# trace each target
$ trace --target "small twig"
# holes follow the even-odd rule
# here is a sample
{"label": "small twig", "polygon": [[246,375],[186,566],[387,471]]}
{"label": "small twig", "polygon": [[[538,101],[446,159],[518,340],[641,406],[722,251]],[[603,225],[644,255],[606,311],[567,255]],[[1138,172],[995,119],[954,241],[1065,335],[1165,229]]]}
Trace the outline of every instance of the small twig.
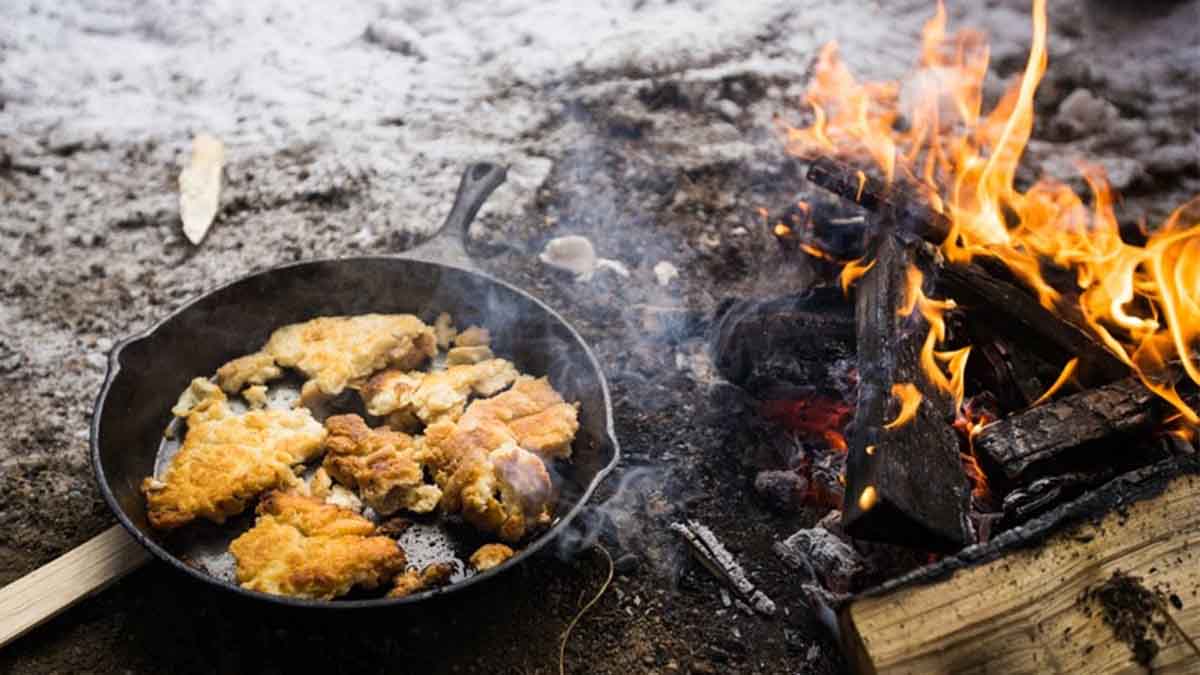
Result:
{"label": "small twig", "polygon": [[565,675],[565,648],[570,635],[576,624],[586,612],[600,600],[611,584],[614,572],[614,564],[611,556],[605,547],[598,542],[594,545],[594,549],[602,553],[607,562],[608,569],[605,581],[592,599],[575,615],[566,628],[561,638],[559,660],[559,675]]}
{"label": "small twig", "polygon": [[751,582],[740,565],[709,528],[693,520],[685,523],[673,523],[669,528],[681,535],[690,546],[695,556],[707,570],[738,594],[740,599],[764,615],[771,616],[777,611],[774,602]]}

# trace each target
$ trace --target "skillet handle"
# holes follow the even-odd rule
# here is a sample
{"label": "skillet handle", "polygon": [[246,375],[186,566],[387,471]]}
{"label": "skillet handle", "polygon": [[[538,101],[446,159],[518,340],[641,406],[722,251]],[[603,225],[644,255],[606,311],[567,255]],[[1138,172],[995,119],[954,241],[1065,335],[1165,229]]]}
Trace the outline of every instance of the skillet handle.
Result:
{"label": "skillet handle", "polygon": [[85,598],[102,590],[149,560],[151,554],[119,524],[112,527],[49,563],[12,582],[0,589],[0,649],[6,645]]}
{"label": "skillet handle", "polygon": [[490,162],[480,162],[468,166],[464,172],[451,209],[443,225],[431,238],[407,252],[408,257],[431,262],[444,263],[469,268],[473,267],[467,252],[468,230],[479,210],[496,188],[506,181],[508,167]]}

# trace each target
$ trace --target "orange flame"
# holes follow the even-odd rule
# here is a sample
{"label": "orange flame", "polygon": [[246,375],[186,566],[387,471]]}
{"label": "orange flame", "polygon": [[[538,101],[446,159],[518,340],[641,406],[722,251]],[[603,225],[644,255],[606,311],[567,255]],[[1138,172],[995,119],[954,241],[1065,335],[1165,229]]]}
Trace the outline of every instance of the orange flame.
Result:
{"label": "orange flame", "polygon": [[[1013,184],[1018,164],[1033,129],[1035,93],[1046,68],[1047,0],[1033,0],[1032,43],[1022,77],[986,115],[982,110],[983,81],[988,67],[988,50],[981,32],[966,30],[946,35],[946,13],[942,3],[924,29],[917,68],[906,83],[859,81],[847,70],[833,42],[821,49],[805,99],[814,116],[810,127],[785,129],[788,152],[803,157],[826,155],[870,159],[889,181],[899,178],[915,184],[934,209],[948,218],[950,231],[940,248],[951,262],[966,262],[979,255],[1002,261],[1051,310],[1061,311],[1069,304],[1076,305],[1088,328],[1152,390],[1176,408],[1184,424],[1200,426],[1200,416],[1176,392],[1176,371],[1200,386],[1200,367],[1196,352],[1200,337],[1200,217],[1200,199],[1180,207],[1142,246],[1122,242],[1113,208],[1114,198],[1100,169],[1081,167],[1093,198],[1090,207],[1066,185],[1046,177],[1023,192]],[[1053,286],[1042,273],[1047,264],[1071,271],[1077,286],[1071,294]],[[936,379],[929,365],[935,359],[955,366],[955,354],[937,355],[927,348],[926,370]]]}
{"label": "orange flame", "polygon": [[843,268],[840,274],[840,283],[844,294],[848,296],[850,287],[870,270],[874,266],[876,261],[873,258],[870,262],[863,264],[864,257],[848,262]]}
{"label": "orange flame", "polygon": [[1030,405],[1032,407],[1039,405],[1049,399],[1067,383],[1073,375],[1079,361],[1078,357],[1071,359],[1065,366],[1053,384],[1040,396]]}
{"label": "orange flame", "polygon": [[891,393],[900,403],[900,411],[895,419],[883,425],[884,429],[895,429],[905,424],[914,418],[923,399],[922,393],[911,383],[898,383],[893,385]]}
{"label": "orange flame", "polygon": [[[910,266],[906,273],[906,289],[905,302],[897,311],[900,316],[909,316],[918,311],[930,327],[920,353],[920,361],[923,372],[939,389],[950,395],[953,399],[956,412],[961,408],[965,390],[965,371],[971,347],[948,351],[937,351],[936,346],[946,339],[945,313],[956,308],[956,303],[950,299],[940,300],[928,298],[922,289],[923,275],[916,266]],[[946,364],[946,370],[942,369],[941,363]]]}

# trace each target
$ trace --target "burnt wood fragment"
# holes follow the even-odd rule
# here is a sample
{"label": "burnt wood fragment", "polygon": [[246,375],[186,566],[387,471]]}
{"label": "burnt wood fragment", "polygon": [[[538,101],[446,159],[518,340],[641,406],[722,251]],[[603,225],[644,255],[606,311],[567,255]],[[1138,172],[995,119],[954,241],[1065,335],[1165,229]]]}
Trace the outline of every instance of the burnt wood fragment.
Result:
{"label": "burnt wood fragment", "polygon": [[836,288],[819,288],[800,295],[792,295],[763,301],[745,300],[732,302],[717,321],[711,343],[713,360],[719,373],[727,380],[760,399],[788,399],[838,390],[831,369],[853,358],[855,346],[854,321],[851,306]]}
{"label": "burnt wood fragment", "polygon": [[[1171,409],[1166,402],[1145,387],[1137,377],[1129,377],[1110,384],[1063,397],[987,425],[974,438],[975,450],[1001,468],[1008,478],[1018,478],[1032,466],[1061,458],[1068,452],[1085,444],[1111,436],[1145,429],[1159,422]],[[1190,396],[1192,403],[1197,403],[1196,397]]]}
{"label": "burnt wood fragment", "polygon": [[859,169],[830,158],[817,158],[811,162],[807,175],[810,182],[845,199],[852,201],[881,216],[880,222],[891,222],[899,231],[914,233],[919,237],[935,244],[941,244],[949,234],[950,224],[946,218],[923,203],[914,192],[897,184],[889,188]]}
{"label": "burnt wood fragment", "polygon": [[[971,540],[966,515],[970,489],[960,462],[958,439],[950,424],[953,418],[952,401],[927,378],[919,364],[919,353],[929,327],[922,318],[897,315],[906,302],[906,272],[913,259],[912,252],[887,230],[877,239],[876,263],[857,285],[856,314],[859,385],[857,405],[847,464],[843,522],[850,536],[933,550],[956,550]],[[914,385],[923,397],[912,420],[889,429],[884,426],[896,419],[900,407],[893,394],[893,385]]]}
{"label": "burnt wood fragment", "polygon": [[[1125,365],[1082,328],[1082,320],[1067,302],[1054,313],[1042,306],[1035,297],[1014,280],[998,265],[991,269],[980,262],[947,264],[940,262],[933,247],[926,247],[923,254],[927,264],[938,268],[938,282],[948,296],[968,309],[984,313],[997,334],[1006,336],[1051,363],[1064,364],[1073,357],[1081,358],[1077,376],[1082,383],[1093,385],[1108,383],[1129,373]],[[807,178],[815,184],[881,215],[880,221],[893,223],[898,232],[914,235],[934,245],[941,244],[949,234],[949,224],[945,216],[933,210],[912,190],[899,183],[889,187],[861,171],[832,159],[819,158],[811,163]]]}

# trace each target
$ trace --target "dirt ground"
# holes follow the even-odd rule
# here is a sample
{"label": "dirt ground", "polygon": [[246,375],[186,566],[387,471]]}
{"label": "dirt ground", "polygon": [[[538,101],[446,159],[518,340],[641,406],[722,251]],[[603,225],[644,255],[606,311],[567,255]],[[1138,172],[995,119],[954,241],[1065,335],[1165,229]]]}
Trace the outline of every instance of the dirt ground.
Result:
{"label": "dirt ground", "polygon": [[[733,423],[746,413],[716,377],[705,354],[712,314],[723,298],[792,292],[808,281],[807,269],[785,262],[755,209],[779,209],[807,191],[799,164],[784,157],[772,119],[794,113],[815,48],[836,37],[851,64],[878,76],[898,76],[911,63],[920,27],[933,3],[599,3],[574,18],[552,3],[386,3],[307,11],[269,2],[252,11],[219,2],[203,12],[148,2],[137,14],[82,0],[0,8],[0,356],[0,584],[21,577],[114,523],[95,487],[87,457],[87,425],[110,345],[209,288],[247,273],[303,258],[395,252],[442,221],[465,163],[486,158],[511,164],[510,175],[471,229],[478,266],[531,292],[565,315],[593,345],[612,386],[623,465],[600,493],[602,542],[621,564],[613,585],[577,627],[566,649],[567,673],[834,673],[845,669],[840,654],[770,545],[825,514],[780,514],[767,509],[751,488],[756,443],[771,443]],[[410,610],[362,613],[284,611],[225,595],[154,562],[0,652],[0,672],[333,672],[556,673],[560,632],[602,582],[607,566],[597,552],[546,554],[480,591]],[[1155,221],[1200,188],[1200,2],[1130,2],[1054,2],[1050,65],[1028,170],[1070,173],[1071,156],[1104,163],[1124,190],[1123,222]],[[209,129],[229,145],[221,213],[204,243],[192,248],[179,229],[176,180],[192,134]],[[748,615],[724,603],[716,582],[689,559],[667,524],[692,517],[713,528],[781,609],[774,619]],[[993,38],[993,72],[999,83],[1021,70],[1029,32],[1026,2],[950,3],[952,24],[986,27]],[[586,283],[546,266],[536,256],[549,237],[588,235],[600,255],[623,262],[630,277],[603,270]],[[1081,87],[1103,100],[1078,120],[1059,105]],[[652,270],[661,260],[674,264],[680,278],[660,286]],[[560,35],[568,19],[579,35]]]}

